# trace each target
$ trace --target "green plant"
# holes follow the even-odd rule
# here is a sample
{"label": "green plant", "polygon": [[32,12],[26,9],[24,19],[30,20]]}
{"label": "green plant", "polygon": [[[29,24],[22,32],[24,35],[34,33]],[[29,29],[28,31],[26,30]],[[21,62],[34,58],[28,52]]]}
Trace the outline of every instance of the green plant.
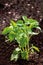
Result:
{"label": "green plant", "polygon": [[5,28],[2,33],[2,34],[6,35],[9,41],[11,42],[15,40],[18,42],[18,46],[13,52],[11,55],[11,62],[13,60],[17,61],[17,60],[19,57],[20,55],[22,59],[24,59],[28,60],[29,58],[29,56],[30,54],[35,52],[35,50],[39,52],[39,51],[38,47],[37,47],[30,43],[30,38],[34,35],[38,35],[40,33],[38,32],[34,32],[33,29],[34,28],[41,30],[40,26],[39,28],[39,23],[35,20],[30,18],[29,20],[26,16],[22,16],[22,19],[24,20],[19,20],[16,22],[15,23],[12,19],[10,25],[10,26]]}

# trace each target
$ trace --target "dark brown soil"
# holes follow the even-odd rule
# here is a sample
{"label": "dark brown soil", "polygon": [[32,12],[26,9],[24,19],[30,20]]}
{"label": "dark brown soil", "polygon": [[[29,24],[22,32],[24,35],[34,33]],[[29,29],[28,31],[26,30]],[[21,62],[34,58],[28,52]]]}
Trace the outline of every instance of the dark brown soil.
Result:
{"label": "dark brown soil", "polygon": [[[0,0],[0,65],[43,65],[43,0]],[[11,19],[15,20],[15,21],[21,18],[22,15],[27,15],[25,16],[31,17],[39,21],[40,25],[40,26],[42,29],[41,33],[37,36],[34,36],[32,37],[30,42],[39,47],[40,51],[40,53],[36,54],[32,57],[31,57],[29,61],[24,60],[20,59],[16,62],[12,61],[11,63],[10,58],[10,56],[13,50],[13,48],[14,50],[16,46],[17,48],[17,46],[16,42],[11,42],[13,43],[7,42],[6,43],[5,38],[1,33],[4,28],[9,25]]]}

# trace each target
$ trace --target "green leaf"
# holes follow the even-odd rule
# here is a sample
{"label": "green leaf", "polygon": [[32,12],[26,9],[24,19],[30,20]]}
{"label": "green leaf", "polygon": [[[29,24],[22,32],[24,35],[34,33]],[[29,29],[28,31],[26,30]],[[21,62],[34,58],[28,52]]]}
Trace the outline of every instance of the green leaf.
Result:
{"label": "green leaf", "polygon": [[11,55],[11,62],[13,60],[17,61],[17,60],[19,56],[19,51],[21,51],[21,50],[18,46],[13,52]]}
{"label": "green leaf", "polygon": [[29,24],[38,25],[40,24],[36,21],[38,20],[32,19],[31,18],[27,20],[31,23]]}
{"label": "green leaf", "polygon": [[22,16],[23,20],[24,20],[25,24],[30,24],[30,22],[28,20],[27,16]]}
{"label": "green leaf", "polygon": [[[27,34],[34,35],[38,35],[39,33],[39,31],[35,32],[31,29],[35,28],[35,26],[34,28],[32,24],[32,27],[31,24],[28,28],[27,26],[27,31],[25,31],[29,33]],[[36,26],[36,29],[37,29],[41,30],[39,26]]]}
{"label": "green leaf", "polygon": [[29,34],[34,35],[38,35],[40,33],[37,33],[30,31]]}
{"label": "green leaf", "polygon": [[20,39],[20,46],[22,47],[26,47],[26,46],[28,43],[28,37],[24,34]]}
{"label": "green leaf", "polygon": [[18,20],[17,23],[18,26],[22,26],[23,25],[23,21],[22,20]]}
{"label": "green leaf", "polygon": [[35,27],[41,31],[41,28],[39,26]]}
{"label": "green leaf", "polygon": [[10,58],[11,62],[13,60],[17,61],[18,57],[18,53],[14,50],[11,56],[11,60]]}
{"label": "green leaf", "polygon": [[17,40],[18,44],[20,44],[20,40],[22,37],[23,33],[19,33],[17,34],[16,35],[15,40]]}
{"label": "green leaf", "polygon": [[2,34],[6,35],[7,34],[13,30],[12,26],[11,26],[4,28],[4,30],[2,32]]}
{"label": "green leaf", "polygon": [[40,24],[36,21],[38,20],[31,19],[33,18],[28,19],[27,16],[22,16],[23,19],[26,25],[27,24],[38,25]]}
{"label": "green leaf", "polygon": [[31,49],[31,53],[35,54],[33,53],[35,52],[33,48]]}
{"label": "green leaf", "polygon": [[30,28],[28,29],[27,30],[28,34],[31,35],[38,35],[40,33],[36,32],[33,32],[31,28]]}
{"label": "green leaf", "polygon": [[28,60],[28,52],[24,50],[24,51],[21,52],[21,56],[23,60],[24,59]]}
{"label": "green leaf", "polygon": [[16,27],[17,26],[16,21],[15,23],[12,19],[10,24],[14,27]]}
{"label": "green leaf", "polygon": [[39,52],[39,48],[35,46],[32,46],[32,48]]}
{"label": "green leaf", "polygon": [[15,33],[12,31],[11,31],[8,36],[11,43],[15,38]]}
{"label": "green leaf", "polygon": [[15,50],[18,52],[21,50],[18,46]]}
{"label": "green leaf", "polygon": [[20,28],[19,27],[15,27],[14,30],[15,34],[16,33],[20,32]]}

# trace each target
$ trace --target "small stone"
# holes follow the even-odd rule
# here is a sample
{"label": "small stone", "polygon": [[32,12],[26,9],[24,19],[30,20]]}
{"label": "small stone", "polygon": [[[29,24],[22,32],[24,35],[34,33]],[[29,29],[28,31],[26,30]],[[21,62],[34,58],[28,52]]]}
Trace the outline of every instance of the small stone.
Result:
{"label": "small stone", "polygon": [[42,21],[42,18],[40,18],[40,21]]}
{"label": "small stone", "polygon": [[4,19],[3,22],[4,23],[5,23]]}
{"label": "small stone", "polygon": [[37,13],[40,13],[40,11],[37,11]]}
{"label": "small stone", "polygon": [[8,14],[11,14],[11,12],[8,12]]}
{"label": "small stone", "polygon": [[30,4],[26,4],[29,6],[30,6]]}
{"label": "small stone", "polygon": [[10,4],[6,3],[5,6],[6,7],[10,7]]}
{"label": "small stone", "polygon": [[31,8],[33,9],[35,7],[32,6]]}
{"label": "small stone", "polygon": [[8,3],[6,3],[5,6],[8,6]]}

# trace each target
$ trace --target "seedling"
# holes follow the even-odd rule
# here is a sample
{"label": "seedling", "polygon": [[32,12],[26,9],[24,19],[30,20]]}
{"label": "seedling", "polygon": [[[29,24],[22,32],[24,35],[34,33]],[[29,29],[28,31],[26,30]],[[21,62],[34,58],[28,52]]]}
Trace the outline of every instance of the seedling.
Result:
{"label": "seedling", "polygon": [[29,56],[32,52],[34,54],[35,51],[39,52],[39,51],[38,47],[37,47],[30,43],[30,39],[33,35],[37,35],[41,32],[37,31],[39,32],[35,32],[34,33],[33,28],[40,30],[42,29],[39,27],[39,23],[35,20],[30,18],[29,20],[26,16],[22,16],[22,20],[17,20],[19,21],[15,22],[12,20],[11,21],[10,26],[6,27],[3,31],[2,34],[6,36],[7,36],[8,40],[11,42],[15,40],[18,42],[18,47],[15,49],[14,50],[12,54],[11,55],[11,62],[13,60],[17,61],[19,57],[19,55],[22,59],[27,60],[29,59]]}

